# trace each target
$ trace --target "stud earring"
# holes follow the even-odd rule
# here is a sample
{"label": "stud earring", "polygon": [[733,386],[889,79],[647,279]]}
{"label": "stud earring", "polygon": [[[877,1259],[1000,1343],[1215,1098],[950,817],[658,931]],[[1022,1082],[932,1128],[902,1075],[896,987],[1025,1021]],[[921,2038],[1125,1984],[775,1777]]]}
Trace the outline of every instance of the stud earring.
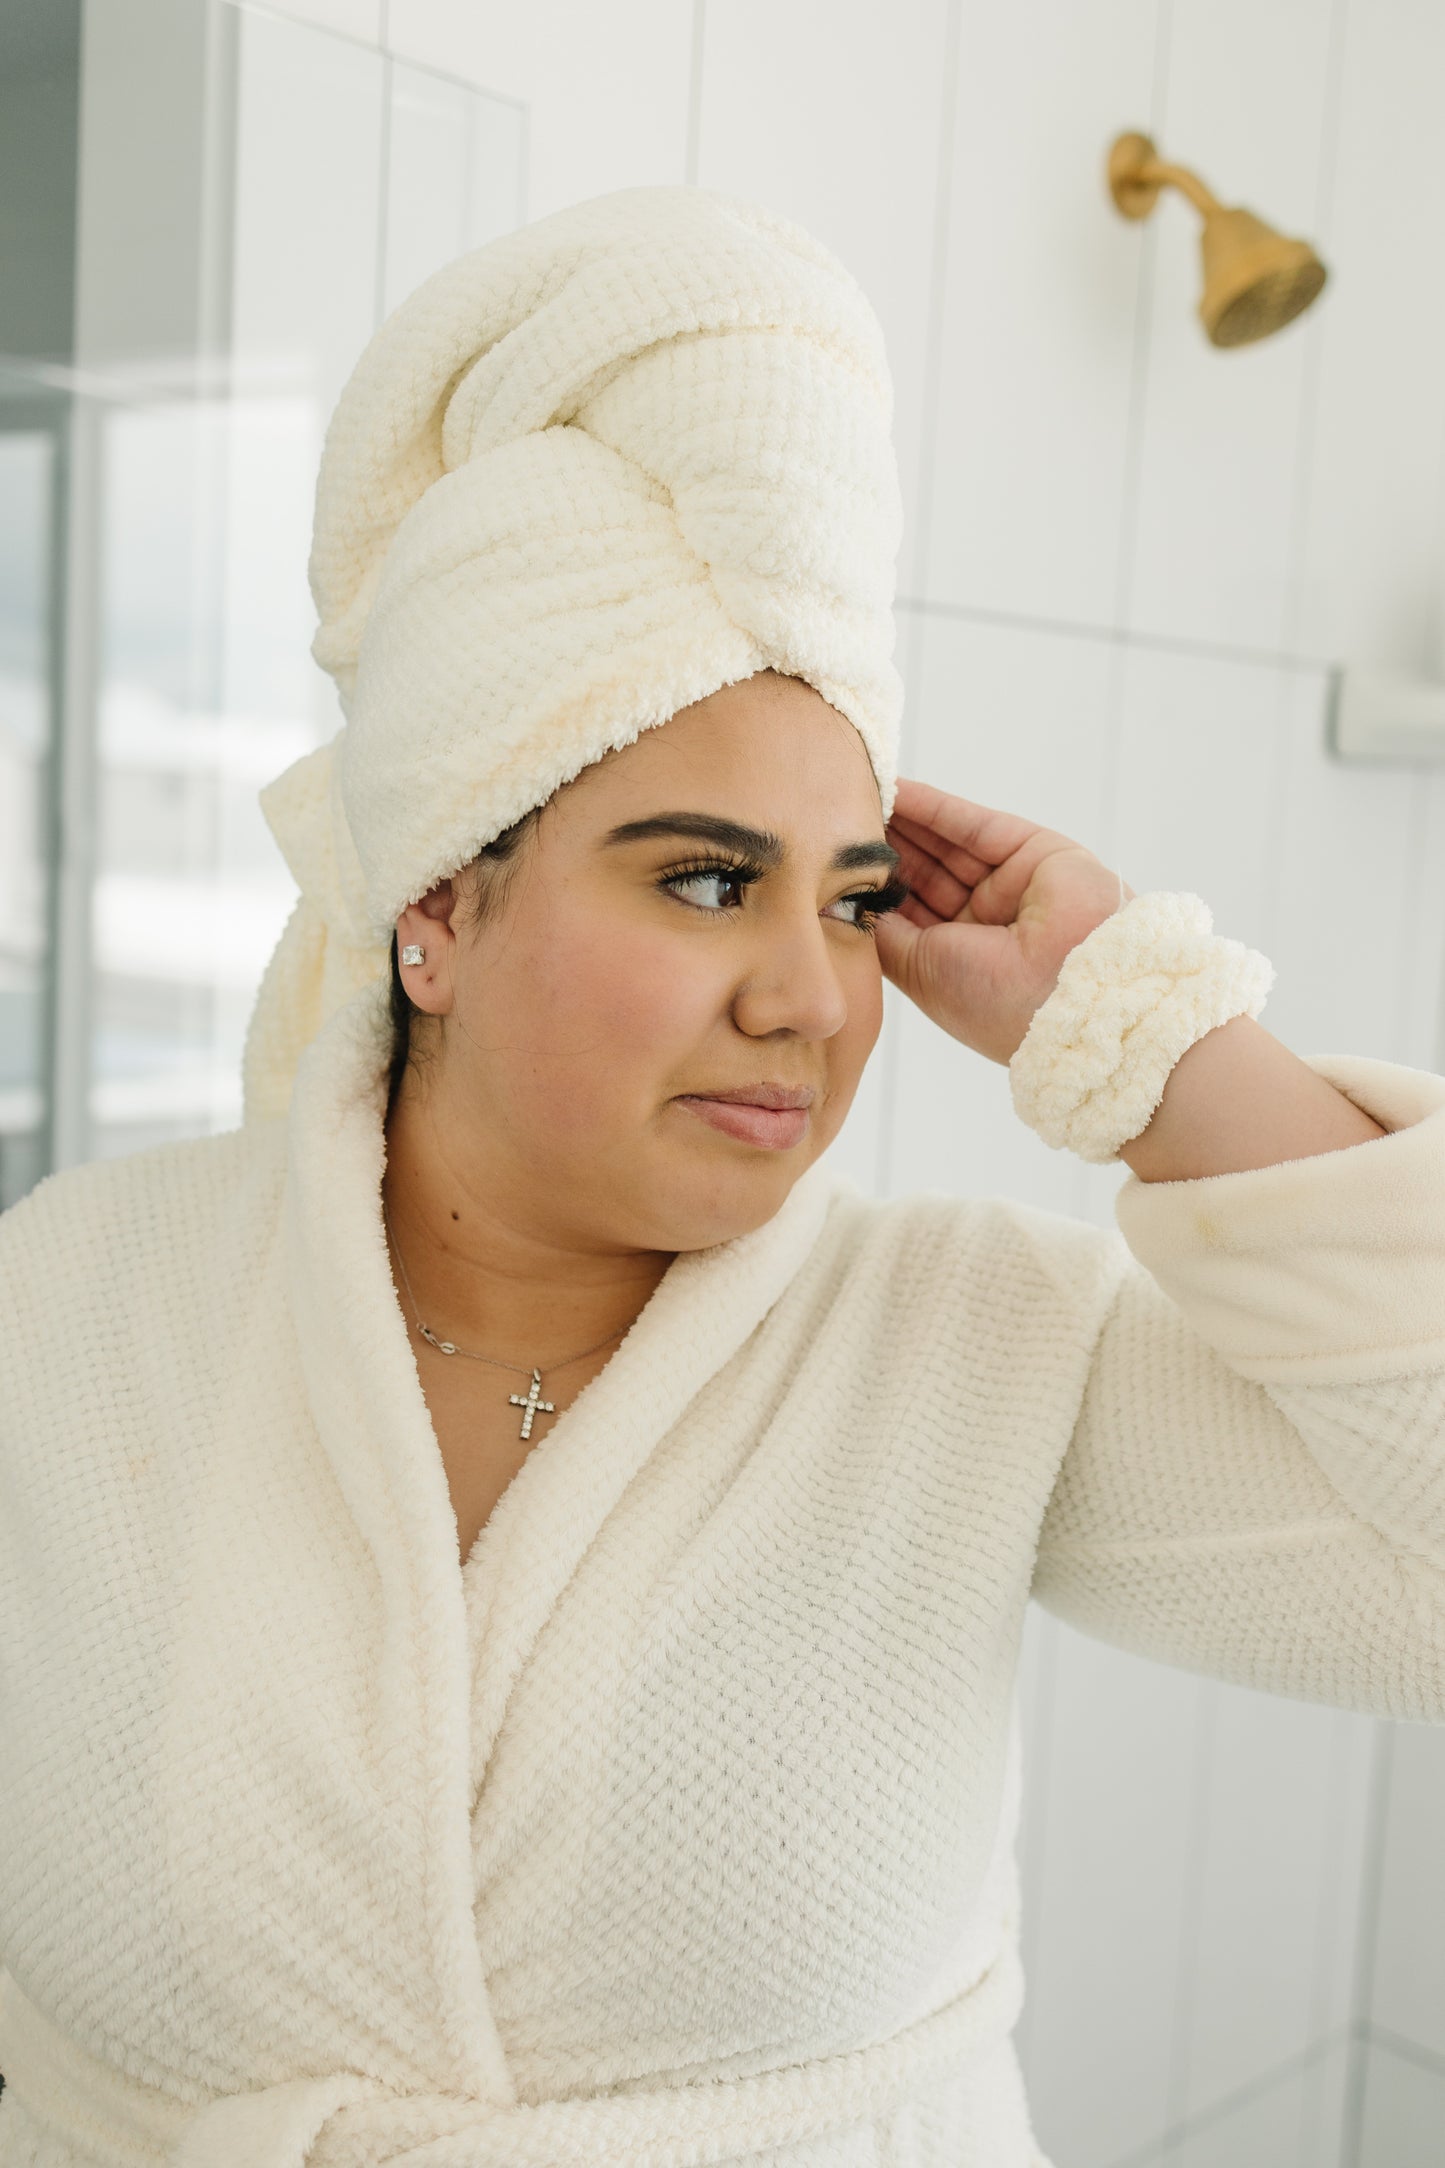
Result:
{"label": "stud earring", "polygon": [[425,953],[423,947],[415,944],[408,944],[402,950],[400,960],[403,965],[417,965],[423,963]]}

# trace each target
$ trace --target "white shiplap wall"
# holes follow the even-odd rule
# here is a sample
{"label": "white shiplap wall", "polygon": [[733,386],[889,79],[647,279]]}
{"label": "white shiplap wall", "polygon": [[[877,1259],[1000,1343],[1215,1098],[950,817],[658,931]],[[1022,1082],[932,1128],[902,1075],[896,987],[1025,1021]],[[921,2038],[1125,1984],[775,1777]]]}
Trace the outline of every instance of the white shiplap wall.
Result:
{"label": "white shiplap wall", "polygon": [[[1265,949],[1280,974],[1264,1021],[1298,1052],[1350,1051],[1445,1069],[1445,770],[1340,767],[1324,751],[1325,672],[1337,660],[1445,669],[1445,290],[1432,273],[1445,229],[1445,12],[1393,0],[693,0],[534,0],[506,10],[466,0],[290,0],[242,7],[248,64],[293,83],[295,173],[277,172],[275,127],[240,157],[238,337],[274,340],[272,269],[245,256],[246,218],[266,235],[265,190],[307,190],[323,144],[335,203],[294,309],[314,312],[318,281],[337,290],[336,348],[319,391],[332,396],[377,312],[446,255],[481,238],[454,161],[426,162],[465,85],[494,101],[491,140],[518,154],[519,218],[633,183],[689,181],[750,194],[806,224],[847,260],[879,308],[893,360],[907,527],[900,568],[899,661],[908,685],[904,770],[1077,834],[1139,888],[1194,888],[1225,932]],[[1445,2158],[1444,1733],[1283,1701],[1147,1663],[1032,1611],[1023,1655],[1027,2003],[1020,2035],[1040,2141],[1063,2168],[1437,2168]],[[1108,1225],[1121,1173],[1050,1153],[1012,1118],[1005,1073],[946,1041],[890,993],[885,1035],[836,1154],[870,1187],[998,1192]],[[1142,126],[1224,195],[1317,242],[1335,276],[1318,308],[1266,346],[1218,354],[1196,324],[1197,218],[1172,195],[1143,228],[1118,219],[1101,188],[1105,147],[1121,127]]]}

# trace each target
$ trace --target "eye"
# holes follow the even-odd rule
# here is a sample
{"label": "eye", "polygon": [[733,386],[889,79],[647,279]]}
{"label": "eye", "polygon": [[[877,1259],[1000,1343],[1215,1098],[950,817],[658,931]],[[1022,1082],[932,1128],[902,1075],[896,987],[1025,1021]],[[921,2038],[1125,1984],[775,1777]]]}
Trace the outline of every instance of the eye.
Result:
{"label": "eye", "polygon": [[830,906],[826,915],[836,915],[844,912],[851,913],[844,921],[856,925],[864,923],[869,897],[867,893],[856,892],[838,899],[836,905]]}
{"label": "eye", "polygon": [[[657,886],[695,910],[714,916],[739,907],[745,890],[763,877],[765,869],[755,864],[709,861],[678,867],[658,877]],[[895,878],[884,885],[853,892],[837,899],[824,915],[869,932],[883,913],[898,908],[911,893],[903,882]]]}
{"label": "eye", "polygon": [[[736,908],[745,889],[761,876],[762,868],[714,861],[676,869],[660,878],[658,885],[695,909],[715,914],[720,909]],[[718,891],[734,891],[733,897],[725,900]]]}
{"label": "eye", "polygon": [[837,907],[849,907],[853,913],[844,922],[870,930],[882,915],[898,908],[907,898],[910,892],[905,884],[896,878],[881,886],[861,891],[856,891],[838,899]]}
{"label": "eye", "polygon": [[742,877],[734,873],[710,872],[681,877],[667,884],[677,890],[687,890],[691,892],[687,899],[704,908],[724,905],[728,900],[720,891],[731,890],[736,892],[735,900],[740,900],[741,893],[746,885]]}

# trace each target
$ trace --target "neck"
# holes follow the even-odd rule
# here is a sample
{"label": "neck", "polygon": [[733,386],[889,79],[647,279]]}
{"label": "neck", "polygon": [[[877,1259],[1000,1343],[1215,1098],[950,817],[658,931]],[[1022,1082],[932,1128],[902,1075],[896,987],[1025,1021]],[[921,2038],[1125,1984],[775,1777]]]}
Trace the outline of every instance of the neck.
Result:
{"label": "neck", "polygon": [[672,1253],[614,1249],[569,1234],[525,1206],[531,1184],[508,1171],[458,1161],[442,1129],[404,1088],[386,1126],[386,1163],[382,1185],[396,1285],[410,1323],[418,1316],[438,1335],[464,1349],[518,1365],[557,1366],[615,1332],[619,1339],[644,1307],[672,1260]]}

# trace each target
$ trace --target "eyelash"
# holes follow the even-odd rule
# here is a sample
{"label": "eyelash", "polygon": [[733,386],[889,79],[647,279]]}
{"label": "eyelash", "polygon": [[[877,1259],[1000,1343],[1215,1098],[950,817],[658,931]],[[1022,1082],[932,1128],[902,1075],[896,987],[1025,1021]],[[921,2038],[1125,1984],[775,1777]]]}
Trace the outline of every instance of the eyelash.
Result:
{"label": "eyelash", "polygon": [[[676,867],[657,878],[657,887],[670,891],[678,884],[708,876],[719,876],[745,888],[763,877],[767,869],[753,860],[698,859]],[[851,892],[837,899],[837,903],[852,903],[863,907],[855,919],[839,921],[871,933],[879,917],[899,907],[911,893],[906,884],[896,877],[879,887]],[[677,898],[690,908],[715,917],[722,914],[711,907],[689,903],[685,896]]]}

